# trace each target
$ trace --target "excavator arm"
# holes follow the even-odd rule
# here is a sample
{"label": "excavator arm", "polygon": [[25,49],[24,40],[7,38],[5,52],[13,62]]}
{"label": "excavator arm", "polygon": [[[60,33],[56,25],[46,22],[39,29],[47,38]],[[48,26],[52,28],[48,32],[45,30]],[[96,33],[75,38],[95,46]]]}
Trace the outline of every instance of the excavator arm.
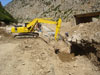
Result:
{"label": "excavator arm", "polygon": [[59,39],[58,38],[59,33],[60,34],[61,22],[63,21],[59,18],[58,22],[56,26],[55,36],[55,40]]}
{"label": "excavator arm", "polygon": [[[32,28],[29,30],[31,31],[34,27],[36,23],[43,23],[52,24],[56,24],[55,39],[56,41],[58,38],[58,34],[60,34],[61,23],[61,19],[59,17],[59,20],[57,22],[45,19],[37,18],[35,19],[27,25],[27,28]],[[31,26],[32,26],[33,27],[31,27]]]}
{"label": "excavator arm", "polygon": [[27,28],[31,28],[30,31],[33,29],[37,22],[38,23],[42,23],[53,24],[57,24],[57,22],[45,19],[37,18],[35,19],[27,25]]}

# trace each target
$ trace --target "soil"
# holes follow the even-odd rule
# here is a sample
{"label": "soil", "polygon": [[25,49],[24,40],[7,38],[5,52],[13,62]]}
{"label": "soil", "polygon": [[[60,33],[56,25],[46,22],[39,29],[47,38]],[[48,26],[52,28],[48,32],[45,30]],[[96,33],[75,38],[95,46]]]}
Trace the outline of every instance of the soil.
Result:
{"label": "soil", "polygon": [[74,55],[75,54],[70,54],[63,52],[59,53],[58,54],[59,59],[63,62],[67,62],[74,61],[75,60]]}
{"label": "soil", "polygon": [[[100,71],[97,66],[94,65],[87,57],[83,55],[84,56],[77,55],[79,56],[74,56],[74,54],[70,54],[68,51],[69,48],[66,47],[69,47],[67,44],[65,48],[65,43],[64,43],[61,41],[58,43],[56,47],[55,46],[56,42],[53,40],[49,41],[51,42],[46,41],[46,39],[42,37],[43,38],[24,38],[22,39],[12,38],[12,36],[6,37],[8,36],[3,35],[0,33],[1,38],[0,43],[0,75],[100,75]],[[57,55],[55,52],[55,47],[57,50],[57,46],[59,46],[60,52],[59,51]],[[73,30],[75,30],[74,27]],[[63,46],[60,45],[62,44]],[[77,30],[77,27],[76,28]]]}

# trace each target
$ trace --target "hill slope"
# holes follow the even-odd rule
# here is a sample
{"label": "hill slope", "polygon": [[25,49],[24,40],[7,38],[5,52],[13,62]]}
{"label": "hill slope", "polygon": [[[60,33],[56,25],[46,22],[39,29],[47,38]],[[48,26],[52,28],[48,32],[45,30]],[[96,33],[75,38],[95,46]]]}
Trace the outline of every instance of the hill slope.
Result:
{"label": "hill slope", "polygon": [[14,0],[11,2],[6,6],[5,5],[6,10],[10,12],[14,17],[20,20],[30,20],[36,17],[52,17],[56,19],[59,17],[60,17],[64,20],[62,21],[65,21],[71,18],[73,14],[83,13],[90,12],[100,11],[100,0]]}

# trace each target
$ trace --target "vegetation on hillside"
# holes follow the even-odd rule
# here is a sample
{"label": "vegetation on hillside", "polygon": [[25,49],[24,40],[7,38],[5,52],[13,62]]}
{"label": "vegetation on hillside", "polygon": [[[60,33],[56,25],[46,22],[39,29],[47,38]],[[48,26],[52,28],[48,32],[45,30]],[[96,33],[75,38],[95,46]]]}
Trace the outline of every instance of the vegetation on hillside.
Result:
{"label": "vegetation on hillside", "polygon": [[18,21],[16,20],[3,8],[1,4],[0,5],[0,21],[2,21],[8,24],[14,22],[16,23]]}

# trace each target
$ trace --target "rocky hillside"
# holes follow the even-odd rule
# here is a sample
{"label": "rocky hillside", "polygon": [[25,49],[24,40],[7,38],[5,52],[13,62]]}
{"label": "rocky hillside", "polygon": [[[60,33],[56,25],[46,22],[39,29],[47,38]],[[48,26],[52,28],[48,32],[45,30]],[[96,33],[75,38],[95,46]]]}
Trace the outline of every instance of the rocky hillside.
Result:
{"label": "rocky hillside", "polygon": [[10,12],[14,17],[21,21],[26,20],[30,20],[36,17],[51,17],[56,19],[60,17],[64,20],[62,21],[66,21],[68,20],[73,16],[71,15],[76,14],[90,12],[100,11],[100,0],[13,0],[13,1],[9,3],[9,4],[5,6],[6,10]]}
{"label": "rocky hillside", "polygon": [[16,22],[16,20],[12,17],[13,16],[9,14],[3,7],[0,1],[0,22],[1,20],[0,24],[1,26],[2,22],[8,23],[7,24],[11,22]]}

